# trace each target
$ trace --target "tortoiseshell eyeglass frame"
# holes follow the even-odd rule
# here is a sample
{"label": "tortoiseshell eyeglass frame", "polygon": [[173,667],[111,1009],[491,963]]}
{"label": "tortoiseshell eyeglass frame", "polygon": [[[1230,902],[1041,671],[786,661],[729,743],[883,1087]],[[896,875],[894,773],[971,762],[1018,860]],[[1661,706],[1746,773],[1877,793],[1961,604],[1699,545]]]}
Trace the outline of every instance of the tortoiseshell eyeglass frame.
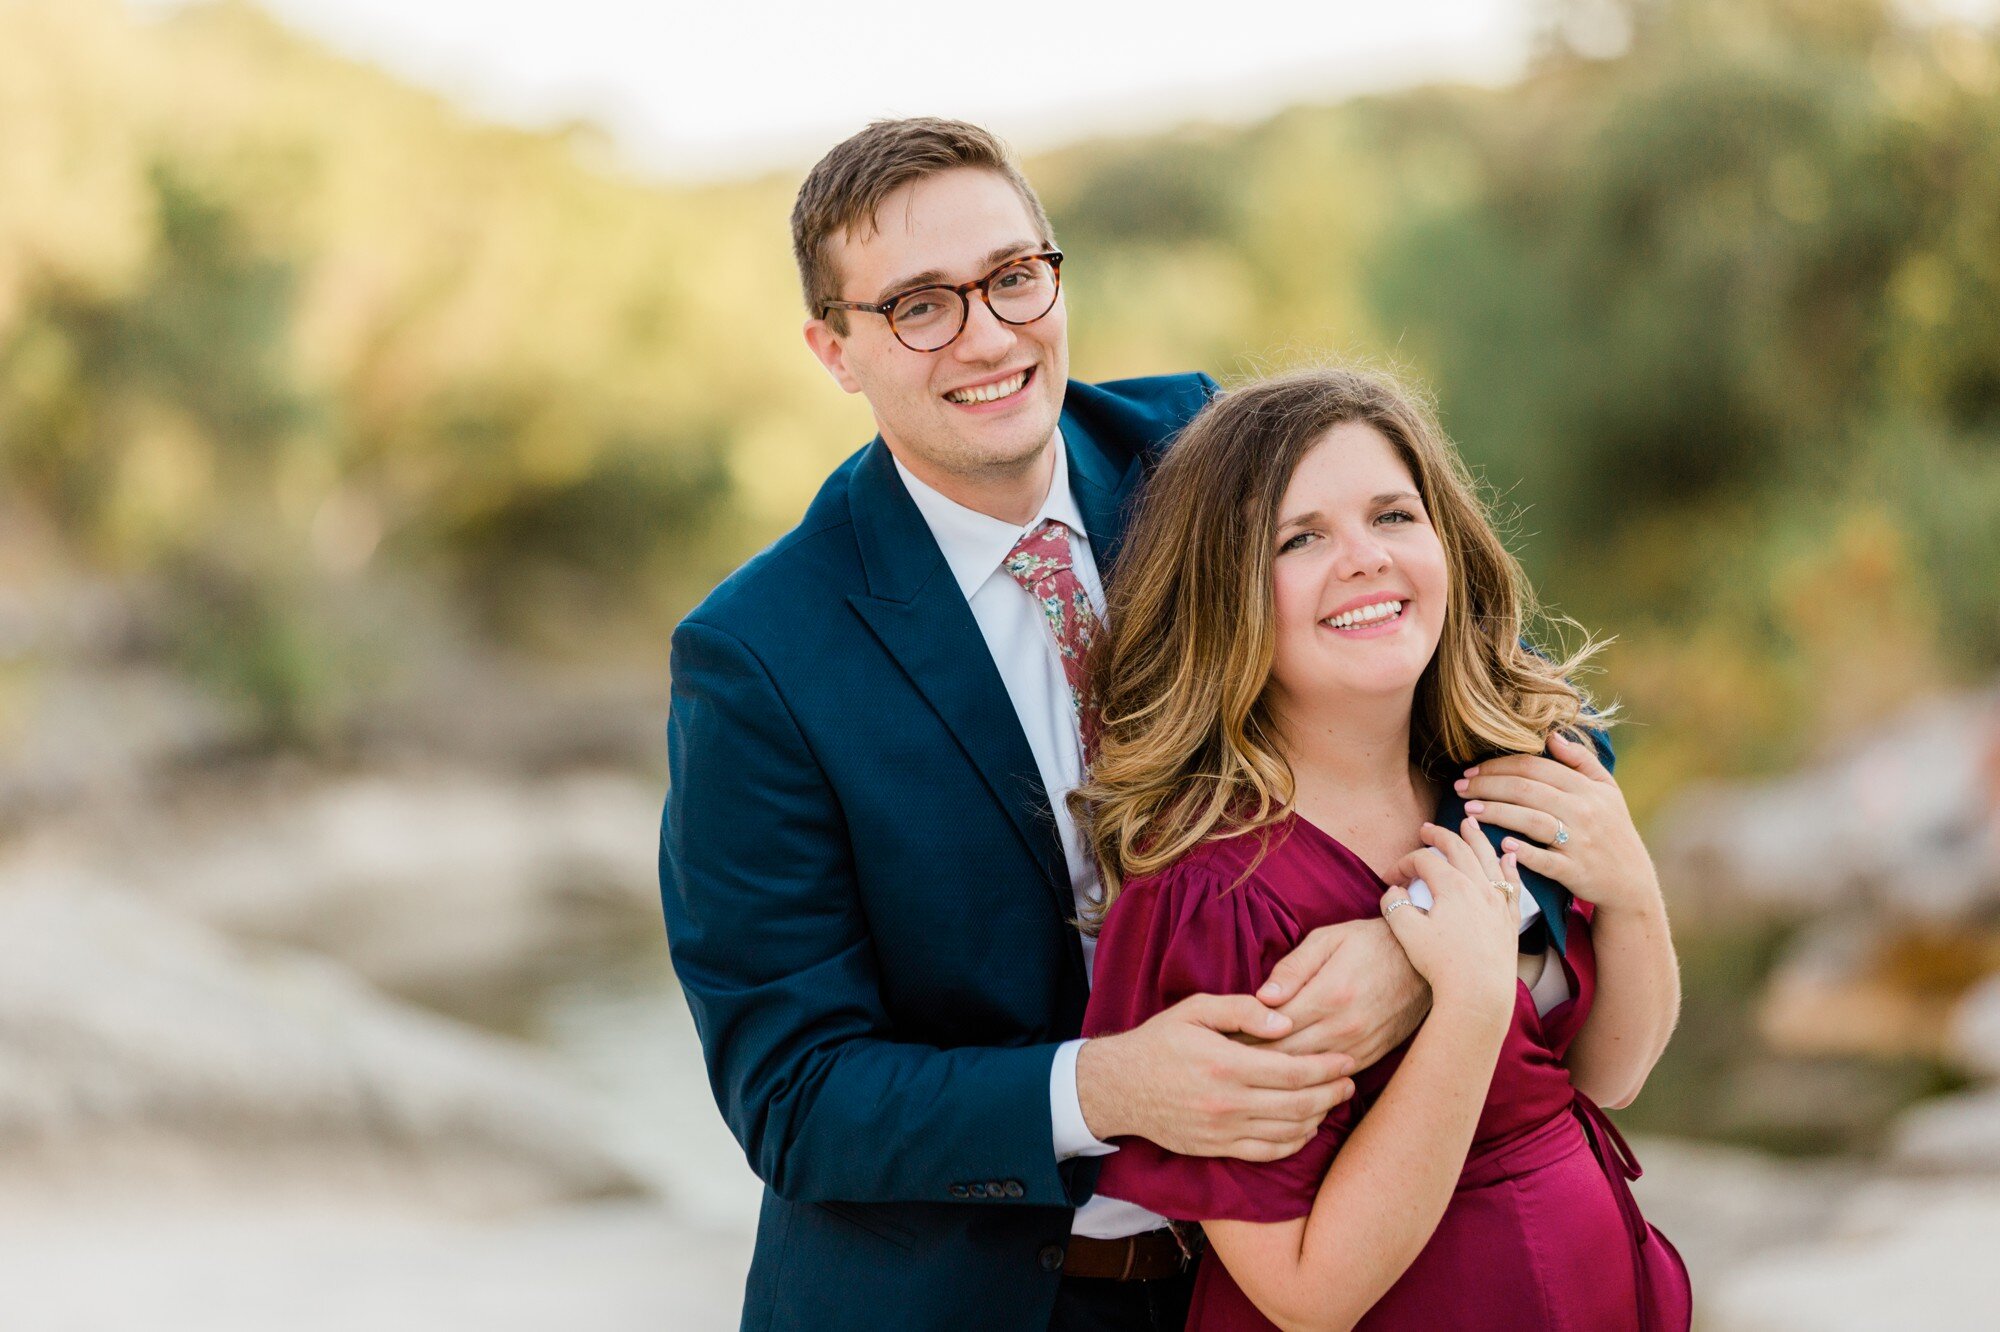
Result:
{"label": "tortoiseshell eyeglass frame", "polygon": [[[865,303],[830,300],[822,301],[821,317],[831,309],[853,310],[877,314],[885,318],[898,341],[912,350],[925,353],[941,351],[962,335],[969,320],[971,292],[976,291],[998,321],[1017,327],[1035,322],[1052,310],[1060,293],[1062,253],[1059,249],[1018,255],[997,266],[982,278],[956,285],[929,284],[894,293],[880,303]],[[898,302],[926,291],[950,292],[960,302],[961,312],[958,328],[949,339],[935,347],[919,348],[908,342],[897,327],[891,311]],[[1008,319],[993,308],[988,284],[1007,269],[1031,259],[1045,260],[1051,268],[1053,283],[1049,306],[1033,318],[1019,321]]]}

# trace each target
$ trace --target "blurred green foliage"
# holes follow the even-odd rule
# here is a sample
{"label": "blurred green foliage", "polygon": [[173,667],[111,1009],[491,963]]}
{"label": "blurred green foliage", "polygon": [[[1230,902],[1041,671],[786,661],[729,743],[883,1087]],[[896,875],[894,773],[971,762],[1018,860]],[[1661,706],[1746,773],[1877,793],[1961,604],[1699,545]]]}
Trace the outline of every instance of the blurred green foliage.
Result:
{"label": "blurred green foliage", "polygon": [[[1991,30],[1917,18],[1889,0],[1566,0],[1540,5],[1541,54],[1520,84],[1501,90],[1434,88],[1290,110],[1259,125],[1085,143],[1029,162],[1067,251],[1075,370],[1086,379],[1200,367],[1227,377],[1334,353],[1389,362],[1428,381],[1454,434],[1488,482],[1546,601],[1618,640],[1595,687],[1627,703],[1634,795],[1643,808],[1688,777],[1776,767],[1944,680],[1992,671],[2000,654],[2000,42]],[[692,188],[634,178],[585,130],[536,134],[473,124],[438,99],[327,54],[236,0],[143,21],[111,0],[14,0],[0,12],[0,508],[47,559],[162,586],[186,661],[257,704],[276,743],[310,743],[330,725],[344,691],[342,597],[388,577],[434,580],[500,640],[579,655],[638,640],[664,662],[664,628],[714,580],[795,517],[827,470],[871,432],[863,405],[836,392],[802,348],[785,222],[796,177]]]}

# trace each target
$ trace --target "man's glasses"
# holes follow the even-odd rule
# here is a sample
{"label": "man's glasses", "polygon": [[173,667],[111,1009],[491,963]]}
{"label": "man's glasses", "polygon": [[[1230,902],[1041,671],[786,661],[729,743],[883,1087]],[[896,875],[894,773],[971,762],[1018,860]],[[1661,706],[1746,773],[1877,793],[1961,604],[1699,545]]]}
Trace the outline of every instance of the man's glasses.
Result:
{"label": "man's glasses", "polygon": [[970,293],[977,292],[997,320],[1012,325],[1026,325],[1049,313],[1059,293],[1062,252],[1054,250],[1013,259],[979,279],[954,286],[927,286],[894,295],[876,304],[828,300],[822,303],[822,314],[831,309],[863,311],[884,316],[898,340],[913,351],[932,352],[945,348],[961,334],[968,318]]}

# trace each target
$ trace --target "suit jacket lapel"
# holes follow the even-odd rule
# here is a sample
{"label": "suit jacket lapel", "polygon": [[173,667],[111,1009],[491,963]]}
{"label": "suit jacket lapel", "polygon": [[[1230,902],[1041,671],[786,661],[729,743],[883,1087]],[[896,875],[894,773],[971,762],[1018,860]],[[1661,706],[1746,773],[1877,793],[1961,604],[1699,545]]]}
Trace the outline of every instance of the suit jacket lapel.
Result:
{"label": "suit jacket lapel", "polygon": [[850,603],[945,724],[993,794],[1038,865],[1065,921],[1075,910],[1067,868],[1032,751],[981,632],[932,535],[898,475],[889,452],[878,438],[865,452],[850,484],[850,506],[870,592],[849,596]]}
{"label": "suit jacket lapel", "polygon": [[[1519,867],[1522,884],[1541,909],[1542,917],[1558,952],[1566,954],[1566,915],[1571,899],[1570,893],[1560,885],[1523,865]],[[1464,798],[1448,788],[1440,802],[1435,820],[1440,826],[1458,830],[1466,817]],[[1496,825],[1480,824],[1497,856],[1502,854],[1500,843],[1508,833]]]}
{"label": "suit jacket lapel", "polygon": [[1061,428],[1068,459],[1072,494],[1084,518],[1100,580],[1107,579],[1121,545],[1129,507],[1144,472],[1137,456],[1127,457],[1106,448],[1079,419],[1066,411],[1061,418]]}

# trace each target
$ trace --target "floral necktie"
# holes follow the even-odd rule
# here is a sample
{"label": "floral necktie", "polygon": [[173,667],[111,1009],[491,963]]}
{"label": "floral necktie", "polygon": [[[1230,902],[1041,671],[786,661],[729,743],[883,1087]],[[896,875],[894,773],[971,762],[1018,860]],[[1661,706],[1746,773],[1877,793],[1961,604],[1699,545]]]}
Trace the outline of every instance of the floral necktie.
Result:
{"label": "floral necktie", "polygon": [[1094,754],[1099,721],[1094,701],[1089,697],[1086,664],[1087,653],[1102,624],[1074,568],[1069,529],[1056,519],[1045,519],[1017,542],[1001,565],[1040,604],[1069,685],[1086,765]]}

